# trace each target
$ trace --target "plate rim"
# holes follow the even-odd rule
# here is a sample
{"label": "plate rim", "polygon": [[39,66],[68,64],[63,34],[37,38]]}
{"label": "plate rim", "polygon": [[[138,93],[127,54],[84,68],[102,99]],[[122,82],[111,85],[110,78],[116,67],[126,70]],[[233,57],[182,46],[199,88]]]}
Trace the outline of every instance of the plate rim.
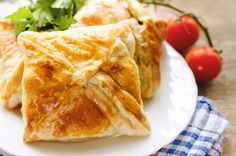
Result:
{"label": "plate rim", "polygon": [[194,83],[195,81],[194,85],[195,91],[194,90],[195,94],[195,98],[194,98],[196,102],[195,103],[194,107],[192,108],[195,108],[191,110],[191,115],[189,116],[191,116],[188,120],[188,122],[186,122],[184,128],[182,128],[182,130],[177,134],[171,138],[169,140],[166,144],[159,148],[158,149],[157,145],[155,146],[151,149],[150,149],[145,153],[143,154],[146,156],[154,154],[160,150],[162,148],[166,146],[175,140],[186,127],[187,129],[187,127],[191,120],[194,114],[197,104],[198,93],[198,89],[196,81],[194,77],[194,75],[191,69],[188,65],[186,61],[184,60],[183,56],[168,43],[165,40],[163,43],[163,48],[166,49],[166,47],[172,48],[171,49],[175,52],[176,52],[177,55],[180,60],[181,58],[181,62],[184,63],[184,64],[186,68],[189,72],[191,75],[191,79],[192,79]]}

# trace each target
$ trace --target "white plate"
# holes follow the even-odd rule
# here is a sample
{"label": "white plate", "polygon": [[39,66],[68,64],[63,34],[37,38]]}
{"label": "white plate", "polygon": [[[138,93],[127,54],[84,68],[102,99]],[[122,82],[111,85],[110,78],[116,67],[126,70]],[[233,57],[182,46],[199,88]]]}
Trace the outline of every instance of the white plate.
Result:
{"label": "white plate", "polygon": [[166,43],[164,45],[166,52],[163,58],[161,66],[161,86],[159,91],[153,99],[144,102],[145,106],[144,107],[152,128],[152,134],[148,137],[129,137],[125,136],[114,138],[102,138],[85,142],[72,143],[44,142],[30,144],[26,144],[22,141],[23,127],[23,122],[21,117],[15,113],[8,111],[1,106],[0,107],[0,148],[1,148],[10,153],[15,155],[30,156],[66,156],[64,155],[73,156],[94,156],[92,155],[101,156],[129,156],[148,155],[152,154],[175,139],[181,131],[185,129],[191,118],[195,109],[197,94],[197,87],[192,73],[181,56],[172,48]]}

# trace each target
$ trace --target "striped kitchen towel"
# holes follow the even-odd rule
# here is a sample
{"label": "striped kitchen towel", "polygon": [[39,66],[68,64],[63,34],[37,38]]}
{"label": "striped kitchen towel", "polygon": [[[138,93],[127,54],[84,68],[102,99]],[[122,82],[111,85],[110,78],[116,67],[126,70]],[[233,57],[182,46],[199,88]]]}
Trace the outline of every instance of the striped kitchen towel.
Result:
{"label": "striped kitchen towel", "polygon": [[196,110],[193,116],[191,121],[187,127],[174,141],[157,152],[154,156],[167,156],[171,155],[184,156],[186,155],[191,156],[218,156],[222,154],[222,149],[223,133],[228,123],[226,119],[222,115],[222,114],[213,108],[210,100],[204,97],[199,97],[198,100]]}

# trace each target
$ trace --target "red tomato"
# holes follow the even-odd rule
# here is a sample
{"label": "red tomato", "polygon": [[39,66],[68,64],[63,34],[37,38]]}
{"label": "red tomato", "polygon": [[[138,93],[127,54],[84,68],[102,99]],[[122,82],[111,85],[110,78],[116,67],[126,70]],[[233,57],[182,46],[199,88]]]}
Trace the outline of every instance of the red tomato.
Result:
{"label": "red tomato", "polygon": [[185,58],[188,64],[192,70],[194,74],[195,78],[197,82],[207,82],[213,80],[220,72],[222,68],[222,63],[221,58],[218,53],[216,53],[214,49],[206,46],[200,46],[202,47],[197,47],[190,50],[188,54],[187,54]]}
{"label": "red tomato", "polygon": [[198,25],[195,21],[195,20],[188,16],[183,16],[180,21],[175,21],[169,22],[167,28],[167,32],[166,39],[168,43],[174,47],[177,51],[182,52],[193,46],[198,39],[200,34],[199,26]]}

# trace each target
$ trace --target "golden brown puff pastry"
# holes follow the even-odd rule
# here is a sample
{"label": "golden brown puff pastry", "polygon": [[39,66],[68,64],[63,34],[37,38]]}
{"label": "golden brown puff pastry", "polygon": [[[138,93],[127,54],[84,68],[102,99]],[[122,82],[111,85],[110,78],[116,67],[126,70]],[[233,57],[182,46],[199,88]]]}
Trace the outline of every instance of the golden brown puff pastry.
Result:
{"label": "golden brown puff pastry", "polygon": [[12,22],[8,20],[0,20],[0,76],[1,74],[0,81],[0,98],[6,108],[12,109],[18,106],[21,102],[21,82],[23,70],[23,58],[21,53],[19,52],[18,47],[16,41],[16,36],[14,32],[14,26]]}
{"label": "golden brown puff pastry", "polygon": [[24,140],[27,142],[42,140],[65,141],[73,141],[96,137],[125,135],[134,136],[147,136],[150,132],[150,127],[142,108],[142,101],[140,97],[140,82],[138,68],[133,58],[136,44],[133,33],[133,26],[139,26],[136,21],[131,19],[123,21],[119,23],[103,26],[96,26],[77,28],[64,31],[39,33],[35,32],[24,32],[19,35],[18,40],[20,49],[25,55],[23,82],[22,112],[25,125]]}
{"label": "golden brown puff pastry", "polygon": [[139,68],[141,84],[142,97],[148,98],[153,96],[160,83],[160,59],[162,52],[162,43],[166,30],[166,23],[162,20],[156,19],[150,15],[147,10],[143,8],[139,2],[135,0],[89,0],[87,4],[75,15],[75,19],[79,22],[71,27],[98,25],[101,25],[115,23],[126,19],[133,18],[139,21],[140,24],[142,24],[142,28],[139,33],[135,37],[137,42],[135,54],[135,60]]}
{"label": "golden brown puff pastry", "polygon": [[131,16],[128,10],[128,7],[124,0],[88,0],[84,7],[81,8],[75,16],[74,18],[79,22],[79,24],[87,26],[90,25],[99,25],[115,23],[126,19],[131,18]]}

